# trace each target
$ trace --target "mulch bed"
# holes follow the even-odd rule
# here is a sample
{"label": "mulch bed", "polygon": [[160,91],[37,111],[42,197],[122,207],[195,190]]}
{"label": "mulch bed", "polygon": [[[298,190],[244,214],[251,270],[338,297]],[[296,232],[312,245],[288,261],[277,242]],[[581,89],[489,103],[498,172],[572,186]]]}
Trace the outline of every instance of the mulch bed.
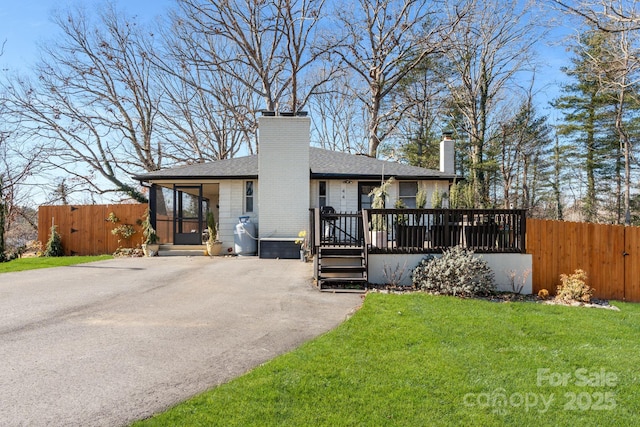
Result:
{"label": "mulch bed", "polygon": [[[591,298],[590,302],[586,303],[578,301],[563,301],[550,297],[545,299],[533,294],[521,294],[509,292],[498,292],[488,296],[462,297],[460,298],[469,298],[480,299],[492,302],[500,303],[519,302],[542,303],[540,304],[559,305],[581,307],[604,308],[619,311],[618,307],[610,305],[609,301],[595,298]],[[367,292],[390,293],[400,293],[423,292],[412,286],[368,285]]]}

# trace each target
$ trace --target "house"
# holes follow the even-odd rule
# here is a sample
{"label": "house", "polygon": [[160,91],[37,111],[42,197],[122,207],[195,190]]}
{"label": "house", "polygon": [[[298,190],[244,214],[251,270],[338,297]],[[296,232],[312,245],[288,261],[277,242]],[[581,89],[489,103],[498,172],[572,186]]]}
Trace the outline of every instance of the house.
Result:
{"label": "house", "polygon": [[[272,114],[259,117],[259,154],[207,163],[190,165],[140,174],[136,178],[150,187],[149,198],[151,217],[162,243],[176,245],[201,245],[206,227],[205,220],[208,210],[214,213],[225,253],[256,255],[263,258],[298,258],[301,250],[296,241],[301,230],[308,233],[314,253],[314,274],[321,290],[325,283],[345,281],[388,283],[386,276],[391,269],[398,276],[405,270],[400,284],[409,284],[409,270],[419,263],[425,252],[437,253],[450,246],[465,245],[481,252],[495,273],[498,287],[507,291],[518,273],[526,283],[521,292],[531,292],[531,277],[524,274],[531,271],[532,260],[524,248],[526,223],[524,210],[435,210],[405,211],[393,209],[371,212],[371,190],[390,177],[395,178],[389,191],[387,207],[392,208],[397,200],[402,200],[408,208],[415,208],[418,189],[426,189],[427,209],[434,191],[447,191],[456,177],[454,166],[454,142],[445,136],[440,144],[440,169],[434,170],[357,155],[325,150],[310,146],[310,119],[305,116],[289,116]],[[384,232],[376,231],[375,219],[385,220]],[[336,215],[320,215],[320,208],[332,207]],[[373,240],[380,233],[383,243]]]}
{"label": "house", "polygon": [[[378,160],[370,157],[326,150],[310,146],[310,119],[305,116],[264,115],[259,118],[259,154],[255,155],[167,169],[138,175],[137,179],[150,185],[150,206],[162,242],[178,245],[201,245],[207,211],[212,210],[219,225],[219,236],[227,253],[254,254],[254,249],[260,257],[299,257],[298,250],[291,250],[292,244],[302,230],[309,231],[309,209],[330,206],[339,212],[354,212],[369,208],[371,204],[369,193],[385,179],[392,177],[396,179],[390,192],[389,207],[401,198],[408,207],[415,207],[415,197],[419,187],[426,188],[428,202],[435,190],[446,191],[455,178],[453,141],[447,137],[441,143],[441,170],[432,170],[394,162]],[[237,225],[240,217],[246,217],[251,224],[248,239],[255,238],[256,245],[238,245]]]}

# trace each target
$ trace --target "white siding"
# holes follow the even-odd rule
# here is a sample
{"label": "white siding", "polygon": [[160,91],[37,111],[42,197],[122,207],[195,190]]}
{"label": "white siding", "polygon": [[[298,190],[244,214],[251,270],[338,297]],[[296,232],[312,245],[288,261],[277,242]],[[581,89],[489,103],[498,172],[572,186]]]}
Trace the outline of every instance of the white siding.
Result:
{"label": "white siding", "polygon": [[258,212],[257,193],[259,193],[257,179],[254,185],[254,194],[255,200],[253,213],[244,213],[245,180],[227,180],[220,183],[219,198],[219,237],[223,242],[223,254],[229,253],[228,248],[234,248],[234,236],[233,232],[239,217],[245,215],[250,216],[250,220],[256,225],[256,230],[258,227]]}
{"label": "white siding", "polygon": [[[338,212],[343,212],[348,211],[347,206],[351,206],[355,203],[356,208],[353,211],[357,210],[357,187],[357,183],[349,184],[345,183],[344,180],[331,180],[321,179],[319,180],[312,180],[310,186],[310,200],[309,207],[314,208],[319,207],[319,181],[325,181],[327,184],[327,205],[333,207]],[[350,189],[354,186],[353,194],[352,196]],[[356,199],[347,201],[347,197],[353,199],[354,196]]]}
{"label": "white siding", "polygon": [[[344,180],[325,180],[327,184],[328,197],[327,204],[333,207],[339,212],[356,212],[358,209],[358,200],[359,196],[358,191],[358,181],[347,182]],[[449,182],[445,180],[439,181],[430,181],[418,181],[420,187],[425,187],[427,191],[427,203],[426,208],[431,208],[432,195],[437,187],[440,192],[448,192]],[[318,196],[319,180],[313,180],[310,184],[310,192],[309,207],[314,208],[319,207]],[[395,185],[390,188],[387,204],[387,208],[393,208],[398,197],[399,191],[399,181],[396,181]]]}
{"label": "white siding", "polygon": [[[427,181],[422,183],[427,189],[427,203],[426,208],[433,208],[432,203],[432,197],[436,189],[441,193],[444,192],[448,194],[449,190],[449,181],[443,180],[445,181]],[[448,201],[443,199],[443,207],[448,207]]]}
{"label": "white siding", "polygon": [[341,188],[341,211],[346,212],[354,212],[358,211],[358,207],[359,203],[358,200],[359,196],[358,191],[358,185],[357,181],[354,181],[350,183],[342,183]]}

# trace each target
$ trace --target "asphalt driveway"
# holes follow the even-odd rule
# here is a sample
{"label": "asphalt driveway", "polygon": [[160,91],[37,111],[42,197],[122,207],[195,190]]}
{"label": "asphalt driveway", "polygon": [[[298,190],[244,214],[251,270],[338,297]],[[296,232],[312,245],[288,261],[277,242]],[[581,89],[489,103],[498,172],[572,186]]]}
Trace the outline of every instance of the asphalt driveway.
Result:
{"label": "asphalt driveway", "polygon": [[312,265],[293,260],[269,260],[253,258],[158,257],[118,259],[69,267],[0,274],[0,424],[4,426],[116,426],[147,417],[191,396],[228,380],[337,326],[361,304],[361,295],[320,293],[311,286]]}

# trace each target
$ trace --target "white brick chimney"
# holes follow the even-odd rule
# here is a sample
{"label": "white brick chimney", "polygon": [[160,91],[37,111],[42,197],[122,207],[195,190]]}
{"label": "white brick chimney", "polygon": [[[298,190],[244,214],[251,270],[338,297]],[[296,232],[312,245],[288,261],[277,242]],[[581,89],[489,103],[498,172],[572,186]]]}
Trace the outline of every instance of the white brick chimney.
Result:
{"label": "white brick chimney", "polygon": [[310,163],[309,159],[310,143],[310,117],[278,116],[259,116],[258,126],[259,149],[258,156],[258,190],[260,238],[296,238],[301,230],[308,230],[309,218],[310,184]]}
{"label": "white brick chimney", "polygon": [[440,143],[440,172],[453,175],[455,174],[455,143],[452,138],[452,134],[448,132],[444,132],[442,141]]}

